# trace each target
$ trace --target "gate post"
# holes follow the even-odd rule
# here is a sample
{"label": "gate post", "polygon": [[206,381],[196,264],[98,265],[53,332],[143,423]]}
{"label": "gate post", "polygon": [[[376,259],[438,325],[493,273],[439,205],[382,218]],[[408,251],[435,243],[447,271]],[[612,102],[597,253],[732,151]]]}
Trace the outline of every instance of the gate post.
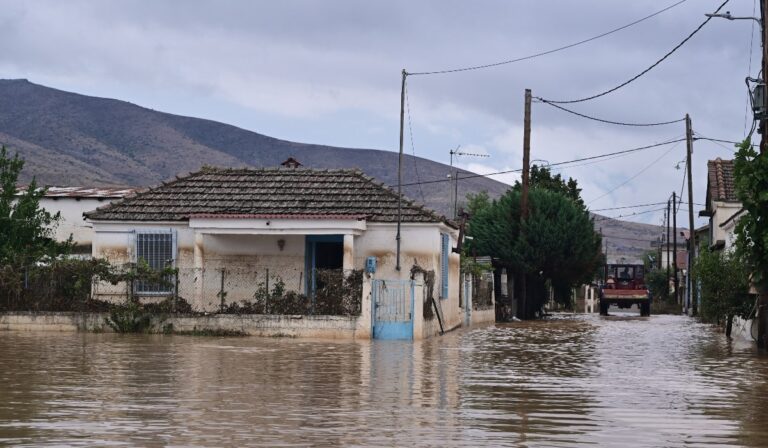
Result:
{"label": "gate post", "polygon": [[413,300],[412,315],[411,317],[413,325],[413,341],[423,339],[424,331],[423,329],[424,323],[423,311],[425,298],[425,287],[424,274],[421,272],[415,272],[413,278],[412,298]]}
{"label": "gate post", "polygon": [[358,317],[355,332],[355,339],[372,339],[373,317],[372,294],[372,278],[370,274],[364,273],[362,281],[362,288],[361,309],[360,314]]}

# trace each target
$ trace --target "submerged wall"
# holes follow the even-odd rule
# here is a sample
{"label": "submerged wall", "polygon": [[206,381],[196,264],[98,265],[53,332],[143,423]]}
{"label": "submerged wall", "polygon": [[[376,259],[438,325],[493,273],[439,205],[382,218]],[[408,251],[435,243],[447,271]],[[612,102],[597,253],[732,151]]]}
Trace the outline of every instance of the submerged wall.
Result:
{"label": "submerged wall", "polygon": [[[158,316],[153,321],[152,332],[162,332],[164,326],[172,325],[175,332],[188,332],[210,330],[221,330],[242,332],[253,336],[352,339],[370,339],[370,331],[366,328],[362,328],[357,316],[301,316],[279,315],[216,315],[205,316],[173,316],[162,319]],[[76,313],[72,312],[30,313],[0,313],[0,331],[44,331],[75,332],[79,331],[112,332],[111,328],[104,322],[109,313]]]}

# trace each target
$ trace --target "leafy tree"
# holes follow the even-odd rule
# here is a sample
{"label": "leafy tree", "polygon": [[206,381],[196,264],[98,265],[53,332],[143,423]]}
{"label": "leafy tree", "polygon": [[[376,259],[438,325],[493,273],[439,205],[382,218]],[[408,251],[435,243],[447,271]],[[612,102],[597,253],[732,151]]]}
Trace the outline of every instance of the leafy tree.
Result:
{"label": "leafy tree", "polygon": [[[530,170],[530,185],[531,189],[544,189],[549,191],[558,192],[575,201],[580,207],[585,208],[585,205],[580,195],[582,189],[578,187],[577,181],[569,177],[567,181],[562,178],[561,174],[557,174],[553,176],[550,169],[546,167],[540,167],[534,164]],[[522,186],[518,180],[513,188],[517,190],[521,190]]]}
{"label": "leafy tree", "polygon": [[493,256],[515,272],[526,276],[531,306],[531,310],[541,309],[546,299],[546,281],[550,282],[555,292],[555,300],[566,305],[570,304],[570,291],[572,287],[590,280],[601,262],[600,251],[601,241],[587,212],[582,205],[561,191],[552,191],[541,186],[531,189],[529,196],[530,211],[528,219],[521,225],[520,216],[520,188],[511,189],[497,200],[490,200],[486,194],[470,196],[468,206],[471,216],[468,233],[473,237],[470,246],[479,253]]}
{"label": "leafy tree", "polygon": [[702,301],[701,315],[704,320],[726,324],[726,333],[729,337],[733,317],[749,318],[752,308],[752,301],[749,297],[749,273],[745,264],[736,253],[727,251],[713,251],[703,250],[693,266],[695,277],[700,280]]}
{"label": "leafy tree", "polygon": [[739,147],[734,162],[734,178],[737,196],[741,202],[746,213],[741,216],[736,228],[737,246],[751,270],[753,282],[762,288],[765,293],[768,288],[768,153],[760,154],[754,150],[749,140],[745,140]]}
{"label": "leafy tree", "polygon": [[24,266],[48,257],[53,257],[67,251],[71,243],[58,243],[51,237],[60,220],[60,213],[52,214],[39,206],[46,189],[38,187],[34,178],[23,193],[17,195],[17,182],[25,161],[16,154],[11,158],[4,145],[0,149],[0,266]]}

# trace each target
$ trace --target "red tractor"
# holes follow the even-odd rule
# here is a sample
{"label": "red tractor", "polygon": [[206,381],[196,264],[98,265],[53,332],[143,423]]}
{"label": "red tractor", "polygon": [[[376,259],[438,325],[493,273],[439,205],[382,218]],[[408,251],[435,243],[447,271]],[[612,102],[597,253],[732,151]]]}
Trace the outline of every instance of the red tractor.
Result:
{"label": "red tractor", "polygon": [[607,265],[605,269],[606,280],[600,292],[600,314],[606,316],[610,305],[617,305],[619,308],[626,309],[636,304],[640,309],[641,316],[650,316],[651,302],[650,294],[644,282],[644,265],[614,264],[612,265]]}

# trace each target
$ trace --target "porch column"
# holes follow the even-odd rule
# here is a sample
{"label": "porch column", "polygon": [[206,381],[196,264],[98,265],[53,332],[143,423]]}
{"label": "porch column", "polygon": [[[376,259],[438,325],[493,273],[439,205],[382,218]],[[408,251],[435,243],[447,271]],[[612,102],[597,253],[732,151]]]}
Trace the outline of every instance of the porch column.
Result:
{"label": "porch column", "polygon": [[194,276],[195,280],[194,281],[195,288],[194,293],[194,301],[193,306],[197,305],[202,306],[203,302],[203,296],[204,288],[203,290],[204,274],[204,234],[196,232],[195,234],[193,258]]}
{"label": "porch column", "polygon": [[346,272],[354,269],[354,235],[350,234],[345,234],[343,237],[343,252],[342,269]]}

